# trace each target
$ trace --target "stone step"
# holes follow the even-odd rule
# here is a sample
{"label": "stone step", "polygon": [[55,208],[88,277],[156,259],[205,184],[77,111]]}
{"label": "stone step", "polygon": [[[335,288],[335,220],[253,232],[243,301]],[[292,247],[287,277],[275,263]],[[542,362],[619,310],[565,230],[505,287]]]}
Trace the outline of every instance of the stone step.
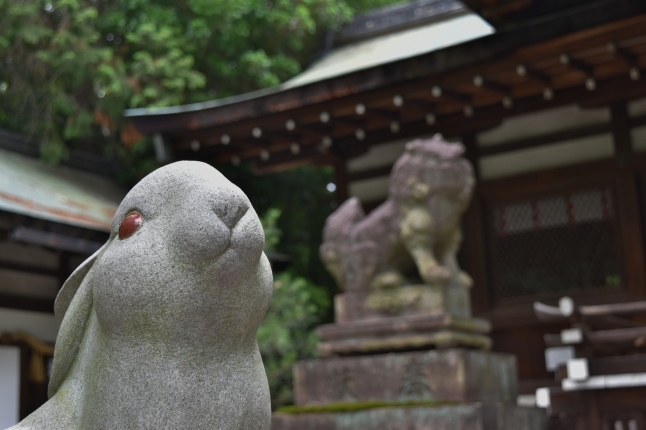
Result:
{"label": "stone step", "polygon": [[272,430],[417,430],[544,430],[546,423],[546,413],[540,409],[519,407],[508,403],[497,402],[492,404],[474,403],[450,405],[375,408],[353,412],[288,414],[284,413],[275,413],[272,417]]}
{"label": "stone step", "polygon": [[416,350],[435,347],[440,348],[465,347],[480,349],[490,349],[492,340],[486,335],[491,329],[490,323],[485,320],[473,318],[459,318],[446,313],[438,312],[433,314],[390,317],[323,325],[318,327],[317,331],[320,341],[318,348],[319,355],[323,357],[329,357],[337,355],[356,355],[388,352]]}
{"label": "stone step", "polygon": [[395,288],[381,289],[366,291],[349,291],[335,296],[335,311],[336,321],[341,323],[383,317],[426,314],[438,312],[444,312],[458,317],[467,318],[471,317],[470,308],[470,288],[451,284],[434,286],[428,285],[413,285]]}

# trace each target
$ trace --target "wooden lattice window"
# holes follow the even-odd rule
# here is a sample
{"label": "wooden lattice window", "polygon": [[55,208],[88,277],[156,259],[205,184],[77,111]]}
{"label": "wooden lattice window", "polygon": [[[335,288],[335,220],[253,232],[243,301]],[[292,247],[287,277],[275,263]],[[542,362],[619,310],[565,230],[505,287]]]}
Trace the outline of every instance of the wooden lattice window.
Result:
{"label": "wooden lattice window", "polygon": [[618,249],[618,235],[615,199],[612,188],[608,185],[569,192],[558,192],[535,198],[496,203],[490,206],[489,215],[490,274],[495,299],[504,299],[548,293],[563,293],[569,291],[620,287],[622,283]]}

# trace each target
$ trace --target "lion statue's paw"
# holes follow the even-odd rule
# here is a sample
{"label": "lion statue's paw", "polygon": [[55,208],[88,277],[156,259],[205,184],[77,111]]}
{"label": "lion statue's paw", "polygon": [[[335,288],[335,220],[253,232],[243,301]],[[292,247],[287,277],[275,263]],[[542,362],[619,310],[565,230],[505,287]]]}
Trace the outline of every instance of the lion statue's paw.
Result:
{"label": "lion statue's paw", "polygon": [[446,267],[435,264],[436,265],[431,265],[421,270],[421,275],[424,281],[430,285],[447,282],[452,276],[452,272]]}

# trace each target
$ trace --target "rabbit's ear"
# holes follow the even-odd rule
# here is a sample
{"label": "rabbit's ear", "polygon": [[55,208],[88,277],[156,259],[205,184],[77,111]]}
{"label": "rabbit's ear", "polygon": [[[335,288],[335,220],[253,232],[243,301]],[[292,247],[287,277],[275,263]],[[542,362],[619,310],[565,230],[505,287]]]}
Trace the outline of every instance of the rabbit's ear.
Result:
{"label": "rabbit's ear", "polygon": [[[93,300],[93,292],[91,279],[92,273],[91,268],[94,260],[90,259],[78,269],[85,269],[84,274],[90,273],[85,277],[81,275],[75,277],[71,277],[65,285],[71,291],[69,300],[64,296],[65,302],[59,302],[60,294],[55,303],[65,307],[57,317],[61,318],[62,322],[57,336],[50,380],[48,390],[48,394],[50,398],[56,393],[67,378],[78,354],[81,349],[85,333],[90,328]],[[76,278],[76,283],[69,283]]]}
{"label": "rabbit's ear", "polygon": [[103,251],[108,243],[106,243],[75,270],[66,281],[57,295],[54,306],[55,317],[59,325],[60,326],[70,304],[83,280],[91,268],[98,257]]}

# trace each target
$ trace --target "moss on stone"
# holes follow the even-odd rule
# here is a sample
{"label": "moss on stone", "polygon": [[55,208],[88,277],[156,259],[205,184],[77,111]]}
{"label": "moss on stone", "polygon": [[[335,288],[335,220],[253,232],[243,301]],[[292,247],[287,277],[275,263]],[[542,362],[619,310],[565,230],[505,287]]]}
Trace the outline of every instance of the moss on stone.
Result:
{"label": "moss on stone", "polygon": [[279,408],[276,412],[291,414],[319,413],[332,412],[352,412],[369,409],[378,408],[401,407],[413,407],[417,406],[436,407],[452,405],[458,404],[455,402],[442,402],[426,400],[424,401],[410,401],[390,402],[378,401],[356,402],[341,402],[325,404],[298,406],[292,405]]}

